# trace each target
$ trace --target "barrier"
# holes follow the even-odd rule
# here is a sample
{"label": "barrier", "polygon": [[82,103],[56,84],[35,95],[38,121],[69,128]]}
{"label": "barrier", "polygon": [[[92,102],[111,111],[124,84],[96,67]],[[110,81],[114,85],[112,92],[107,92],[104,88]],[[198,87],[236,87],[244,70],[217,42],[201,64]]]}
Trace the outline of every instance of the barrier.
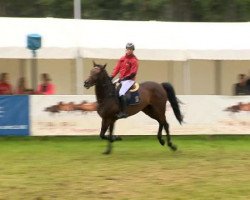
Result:
{"label": "barrier", "polygon": [[23,96],[0,96],[0,135],[29,135],[29,126],[30,128],[29,121],[29,97],[25,95]]}
{"label": "barrier", "polygon": [[[250,102],[250,96],[222,96],[200,95],[179,95],[178,98],[182,101],[181,108],[184,115],[184,121],[183,125],[180,125],[175,118],[171,107],[169,103],[167,103],[166,117],[170,125],[170,130],[172,135],[217,134],[250,134],[250,109],[242,110],[242,104],[245,109]],[[59,102],[66,104],[78,104],[85,100],[91,102],[95,102],[95,96],[91,95],[86,95],[82,96],[76,95],[58,96],[31,96],[31,113],[32,135],[98,135],[101,127],[101,120],[97,113],[98,112],[83,112],[80,110],[66,110],[57,112],[54,106],[59,105]],[[154,120],[150,118],[142,112],[128,118],[117,121],[115,128],[115,134],[120,135],[157,135],[158,123]]]}
{"label": "barrier", "polygon": [[[34,136],[57,135],[99,135],[101,124],[101,119],[96,111],[92,111],[94,107],[88,107],[86,112],[82,106],[83,101],[96,102],[95,95],[37,95],[23,96],[19,96],[0,96],[0,135],[30,135]],[[250,96],[223,96],[201,95],[179,95],[178,97],[182,103],[180,104],[181,110],[184,116],[184,121],[183,125],[178,124],[171,107],[169,103],[167,103],[166,115],[168,123],[170,124],[170,131],[172,135],[219,134],[250,134]],[[137,114],[126,119],[118,120],[116,124],[114,134],[119,135],[157,135],[158,123],[146,115],[142,112]]]}

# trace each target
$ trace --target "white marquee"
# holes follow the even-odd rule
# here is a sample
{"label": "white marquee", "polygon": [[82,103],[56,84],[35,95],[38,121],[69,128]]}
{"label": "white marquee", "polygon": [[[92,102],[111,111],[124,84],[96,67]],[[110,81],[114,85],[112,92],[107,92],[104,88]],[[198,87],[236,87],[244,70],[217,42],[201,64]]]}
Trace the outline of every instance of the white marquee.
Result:
{"label": "white marquee", "polygon": [[85,58],[92,58],[115,59],[119,58],[124,50],[125,45],[128,41],[135,43],[137,57],[141,60],[178,60],[183,61],[191,59],[224,60],[250,60],[250,42],[249,38],[250,32],[250,23],[246,22],[242,23],[207,23],[175,22],[141,21],[123,21],[71,19],[43,18],[6,18],[0,17],[1,34],[0,41],[0,58],[31,58],[30,50],[26,49],[26,44],[27,34],[36,33],[42,35],[42,47],[38,52],[38,58],[54,58],[59,59],[64,58],[75,58],[79,56]]}

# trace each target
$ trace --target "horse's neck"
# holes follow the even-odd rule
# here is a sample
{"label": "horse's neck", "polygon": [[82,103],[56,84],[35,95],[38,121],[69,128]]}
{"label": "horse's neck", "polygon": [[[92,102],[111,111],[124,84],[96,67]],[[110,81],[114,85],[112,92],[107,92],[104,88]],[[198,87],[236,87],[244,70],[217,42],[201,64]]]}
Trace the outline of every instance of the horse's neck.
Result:
{"label": "horse's neck", "polygon": [[116,98],[115,89],[112,83],[110,83],[112,82],[106,79],[102,79],[104,80],[101,80],[96,83],[95,90],[96,95],[98,103],[100,104],[104,102],[104,101],[108,99],[110,100],[110,98]]}

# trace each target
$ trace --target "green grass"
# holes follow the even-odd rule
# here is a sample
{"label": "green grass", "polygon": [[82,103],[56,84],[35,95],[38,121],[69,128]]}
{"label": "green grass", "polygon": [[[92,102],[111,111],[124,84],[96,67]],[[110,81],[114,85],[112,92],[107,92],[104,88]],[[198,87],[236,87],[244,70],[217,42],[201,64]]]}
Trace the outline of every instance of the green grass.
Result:
{"label": "green grass", "polygon": [[243,200],[250,199],[250,192],[249,188],[250,182],[250,136],[173,136],[173,141],[179,148],[177,152],[173,152],[167,148],[160,146],[155,136],[125,136],[123,141],[114,143],[113,153],[109,155],[101,155],[106,147],[106,142],[101,140],[97,137],[0,137],[0,200],[4,199],[9,200],[24,199],[45,200],[49,199],[76,200],[87,199],[142,200],[148,199],[153,200],[159,199],[190,200],[200,199],[204,200],[223,199],[228,200],[232,199]]}

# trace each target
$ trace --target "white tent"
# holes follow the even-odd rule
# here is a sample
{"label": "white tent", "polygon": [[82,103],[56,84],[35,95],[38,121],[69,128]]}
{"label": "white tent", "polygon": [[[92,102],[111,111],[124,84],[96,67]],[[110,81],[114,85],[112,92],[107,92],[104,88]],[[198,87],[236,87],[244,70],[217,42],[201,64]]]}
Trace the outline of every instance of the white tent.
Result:
{"label": "white tent", "polygon": [[[192,70],[190,64],[191,60],[206,60],[215,61],[215,84],[216,90],[215,94],[220,94],[221,88],[222,60],[240,61],[250,61],[250,22],[238,23],[202,23],[180,22],[137,21],[93,20],[45,18],[10,18],[0,17],[1,36],[0,39],[0,59],[28,59],[32,58],[31,52],[26,48],[27,44],[27,35],[33,33],[42,35],[42,48],[37,51],[37,58],[42,59],[76,59],[75,66],[75,86],[77,94],[82,94],[83,90],[82,86],[83,70],[83,59],[93,58],[108,59],[118,59],[124,51],[126,42],[131,42],[135,43],[137,57],[142,61],[165,61],[169,62],[176,61],[184,61],[182,66],[183,72],[182,87],[185,94],[192,94],[191,78]],[[36,67],[31,67],[31,81],[34,89],[37,83],[37,74]],[[172,78],[174,72],[170,72]]]}
{"label": "white tent", "polygon": [[137,56],[142,60],[178,60],[183,61],[191,59],[224,60],[250,60],[250,42],[249,38],[250,32],[250,23],[207,23],[175,22],[139,21],[120,21],[98,20],[58,19],[54,18],[0,18],[1,35],[0,40],[0,58],[31,58],[31,53],[26,47],[27,34],[36,33],[42,35],[42,47],[38,52],[38,58],[74,58],[78,57],[89,58],[93,58],[116,59],[120,57],[121,53],[124,49],[124,45],[129,41],[135,43]]}

